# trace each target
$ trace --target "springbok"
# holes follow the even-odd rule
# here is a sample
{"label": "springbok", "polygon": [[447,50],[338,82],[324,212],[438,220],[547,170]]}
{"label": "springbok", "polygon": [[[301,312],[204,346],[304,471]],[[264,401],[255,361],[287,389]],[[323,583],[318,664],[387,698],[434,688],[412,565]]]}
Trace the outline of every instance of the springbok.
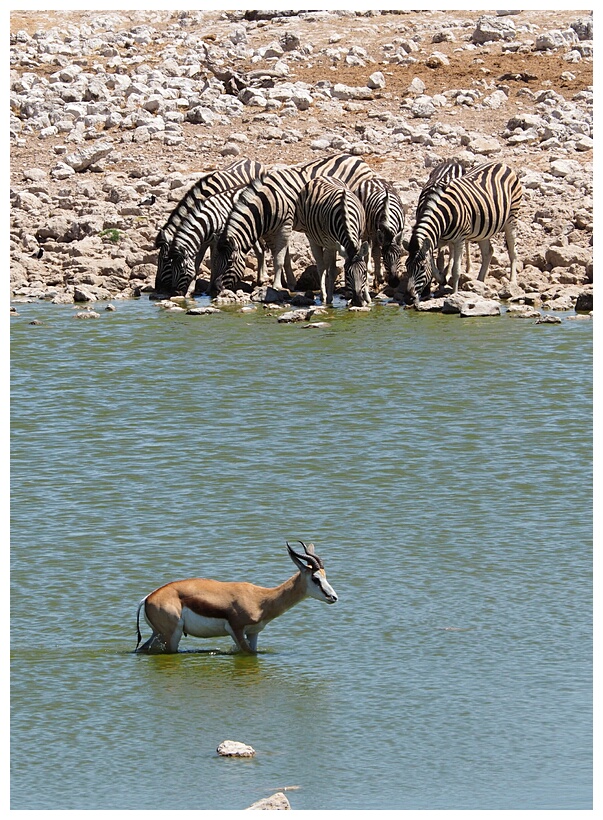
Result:
{"label": "springbok", "polygon": [[[137,643],[135,652],[160,648],[169,653],[177,652],[182,635],[209,638],[231,635],[239,650],[256,655],[258,636],[268,623],[307,597],[313,597],[332,605],[339,598],[327,580],[322,560],[315,554],[314,545],[300,541],[306,554],[296,553],[286,541],[289,555],[300,571],[277,587],[265,588],[246,582],[224,582],[202,578],[195,578],[171,582],[157,589],[142,599],[137,610]],[[145,619],[153,631],[151,637],[139,648],[141,637],[139,616],[143,606]]]}

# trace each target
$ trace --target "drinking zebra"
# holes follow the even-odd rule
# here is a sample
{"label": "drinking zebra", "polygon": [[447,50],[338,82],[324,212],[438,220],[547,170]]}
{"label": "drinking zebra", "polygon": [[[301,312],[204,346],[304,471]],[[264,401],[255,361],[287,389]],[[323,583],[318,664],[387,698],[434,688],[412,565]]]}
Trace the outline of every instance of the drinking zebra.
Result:
{"label": "drinking zebra", "polygon": [[288,253],[290,234],[293,229],[297,199],[304,185],[313,178],[326,176],[339,179],[353,190],[365,179],[373,176],[373,171],[360,157],[344,154],[340,154],[298,165],[271,171],[246,186],[233,208],[218,243],[210,290],[212,296],[225,289],[236,290],[237,282],[244,276],[245,256],[254,243],[263,238],[271,249],[273,261],[275,289],[282,289],[284,283],[290,289],[295,288],[295,281]]}
{"label": "drinking zebra", "polygon": [[300,193],[295,211],[294,228],[306,234],[319,272],[323,304],[332,305],[335,279],[337,271],[336,262],[338,249],[342,250],[344,257],[344,268],[346,289],[354,306],[362,306],[371,302],[367,284],[366,256],[369,249],[369,243],[363,240],[365,229],[365,213],[359,198],[340,180],[327,177],[317,177],[306,184]]}
{"label": "drinking zebra", "polygon": [[239,187],[248,183],[253,179],[260,177],[267,169],[258,162],[247,158],[240,158],[223,169],[212,171],[202,175],[180,200],[157,235],[154,246],[159,249],[155,286],[156,292],[171,294],[172,275],[171,262],[169,258],[169,249],[176,232],[189,213],[198,207],[208,197],[225,190]]}
{"label": "drinking zebra", "polygon": [[409,245],[409,254],[406,264],[408,276],[407,289],[408,296],[417,304],[423,291],[438,272],[432,256],[439,244],[449,243],[453,246],[452,291],[457,292],[463,244],[468,241],[476,241],[480,247],[482,262],[478,276],[478,281],[484,281],[492,255],[491,237],[504,230],[510,261],[512,284],[516,281],[517,258],[515,244],[516,223],[522,197],[522,188],[516,173],[503,163],[491,162],[480,166],[453,180],[444,188],[435,188],[428,197],[413,229]]}
{"label": "drinking zebra", "polygon": [[[444,161],[433,168],[419,195],[415,218],[415,222],[417,222],[425,208],[429,198],[436,190],[444,188],[453,180],[464,175],[464,167],[459,159],[453,158]],[[443,242],[438,249],[436,265],[437,270],[436,279],[440,285],[445,285],[448,277],[451,273],[453,261],[453,244],[448,244],[448,262],[445,262],[443,247]],[[465,245],[466,255],[466,272],[471,273],[471,262],[469,245],[467,241]]]}
{"label": "drinking zebra", "polygon": [[[226,221],[242,189],[240,187],[213,194],[191,208],[176,231],[165,260],[166,269],[173,271],[169,294],[186,296],[208,248],[213,261],[216,244]],[[257,284],[259,284],[265,272],[264,253],[263,247],[259,241],[254,248],[258,262]]]}
{"label": "drinking zebra", "polygon": [[390,183],[380,178],[376,177],[364,181],[357,187],[357,194],[363,206],[366,219],[365,237],[370,243],[373,266],[374,285],[377,289],[384,281],[381,271],[381,261],[382,261],[388,283],[392,285],[398,281],[401,275],[402,253],[402,240],[404,225],[404,209],[398,194]]}

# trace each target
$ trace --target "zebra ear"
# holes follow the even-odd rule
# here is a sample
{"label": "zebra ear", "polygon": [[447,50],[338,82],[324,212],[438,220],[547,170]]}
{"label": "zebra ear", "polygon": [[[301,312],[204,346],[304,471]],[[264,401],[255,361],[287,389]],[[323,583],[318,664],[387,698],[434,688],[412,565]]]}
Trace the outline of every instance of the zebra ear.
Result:
{"label": "zebra ear", "polygon": [[403,240],[402,243],[403,248],[407,251],[409,250],[409,244],[408,240]]}
{"label": "zebra ear", "polygon": [[362,244],[360,249],[359,254],[360,257],[364,257],[368,254],[369,250],[369,242],[365,240]]}
{"label": "zebra ear", "polygon": [[385,237],[384,233],[381,229],[377,229],[377,240],[380,246],[384,244]]}
{"label": "zebra ear", "polygon": [[[403,236],[403,232],[401,231],[393,237],[392,244],[399,245],[404,245]],[[407,247],[408,243],[406,243]]]}

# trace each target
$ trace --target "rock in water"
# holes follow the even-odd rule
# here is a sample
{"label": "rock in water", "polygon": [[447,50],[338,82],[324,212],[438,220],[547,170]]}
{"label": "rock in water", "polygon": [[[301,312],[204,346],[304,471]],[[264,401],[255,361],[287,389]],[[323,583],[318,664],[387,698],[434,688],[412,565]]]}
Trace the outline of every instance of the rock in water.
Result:
{"label": "rock in water", "polygon": [[261,799],[247,808],[247,810],[290,810],[291,808],[290,804],[284,793],[278,792],[269,797]]}
{"label": "rock in water", "polygon": [[255,754],[255,750],[250,746],[240,742],[228,740],[224,740],[217,748],[217,753],[222,756],[233,757],[253,757]]}

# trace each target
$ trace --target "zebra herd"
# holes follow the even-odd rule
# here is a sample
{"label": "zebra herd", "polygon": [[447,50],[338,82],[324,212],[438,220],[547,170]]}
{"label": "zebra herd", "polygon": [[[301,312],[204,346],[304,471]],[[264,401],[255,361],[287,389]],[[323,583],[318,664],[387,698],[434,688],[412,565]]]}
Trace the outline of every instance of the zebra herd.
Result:
{"label": "zebra herd", "polygon": [[[450,273],[453,292],[458,290],[462,250],[472,242],[479,243],[482,261],[477,279],[484,281],[492,255],[491,237],[504,229],[511,266],[511,283],[516,282],[517,264],[515,229],[523,191],[515,171],[501,162],[490,162],[466,171],[458,160],[447,160],[434,169],[420,194],[410,241],[403,240],[404,208],[393,184],[377,176],[362,158],[344,153],[296,165],[270,168],[244,157],[225,168],[203,174],[178,203],[157,235],[155,244],[159,251],[155,287],[156,294],[186,296],[206,253],[210,249],[210,296],[214,297],[227,290],[235,290],[242,284],[247,254],[253,249],[257,259],[257,285],[266,277],[265,247],[271,249],[274,289],[296,289],[289,245],[293,230],[305,233],[318,269],[322,304],[332,305],[339,252],[344,258],[345,293],[351,305],[360,307],[371,304],[367,261],[372,257],[372,289],[377,290],[386,282],[394,287],[406,279],[405,300],[416,304],[429,290],[433,277],[442,287]],[[451,251],[447,269],[440,253],[445,246]],[[405,278],[403,272],[403,257],[408,251]],[[440,251],[438,265],[433,257]]]}

